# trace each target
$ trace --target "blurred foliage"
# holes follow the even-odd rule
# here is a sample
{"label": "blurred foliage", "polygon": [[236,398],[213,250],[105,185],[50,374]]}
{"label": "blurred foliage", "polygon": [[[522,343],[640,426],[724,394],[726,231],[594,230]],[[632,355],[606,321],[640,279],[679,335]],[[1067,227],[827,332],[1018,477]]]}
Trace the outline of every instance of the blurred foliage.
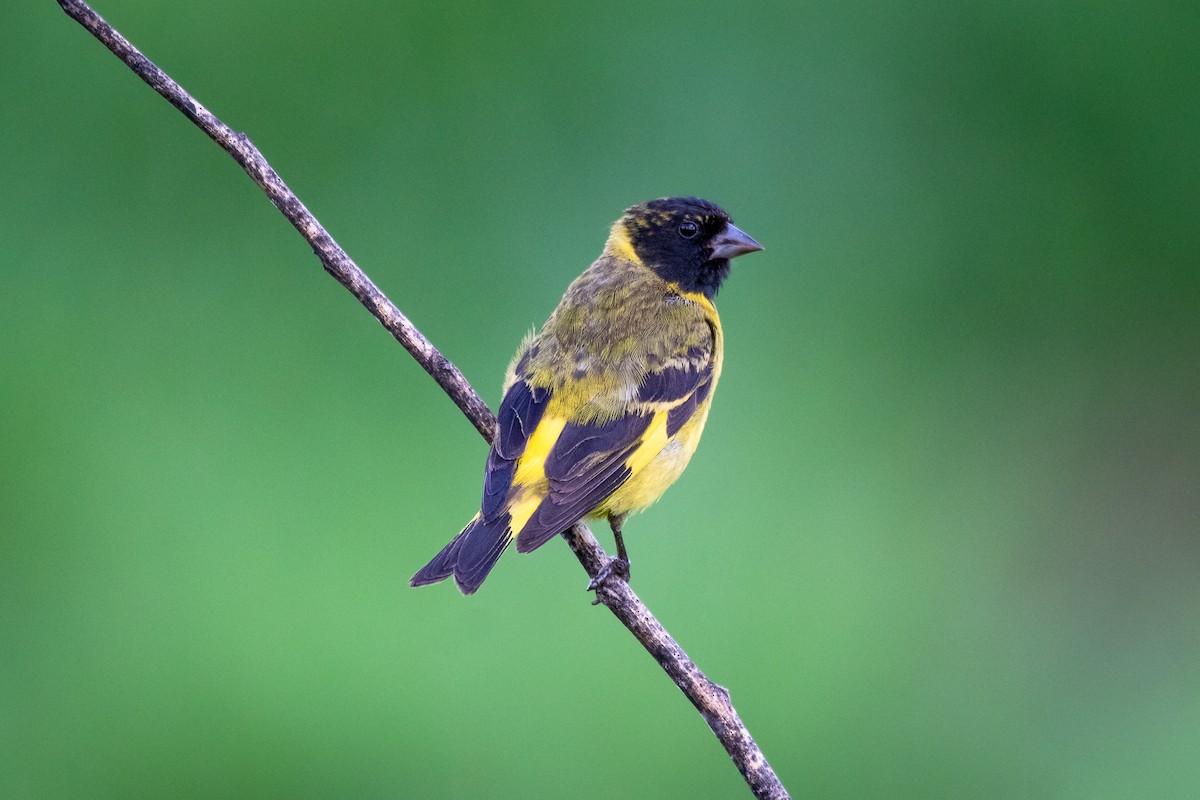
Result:
{"label": "blurred foliage", "polygon": [[[766,3],[446,4],[104,0],[96,9],[231,126],[247,132],[348,251],[494,404],[506,359],[600,247],[608,225],[626,205],[663,194],[700,194],[722,203],[768,250],[738,263],[719,300],[728,336],[726,368],[703,446],[682,482],[627,528],[638,591],[708,673],[724,685],[789,789],[806,798],[1193,798],[1200,792],[1200,171],[1195,3]],[[405,582],[473,513],[485,447],[457,410],[320,265],[234,164],[52,4],[11,7],[0,94],[0,222],[4,295],[0,315],[0,796],[8,798],[258,797],[741,797],[741,780],[692,708],[607,613],[588,605],[583,574],[563,545],[504,559],[479,596],[465,600],[448,586],[410,591]]]}

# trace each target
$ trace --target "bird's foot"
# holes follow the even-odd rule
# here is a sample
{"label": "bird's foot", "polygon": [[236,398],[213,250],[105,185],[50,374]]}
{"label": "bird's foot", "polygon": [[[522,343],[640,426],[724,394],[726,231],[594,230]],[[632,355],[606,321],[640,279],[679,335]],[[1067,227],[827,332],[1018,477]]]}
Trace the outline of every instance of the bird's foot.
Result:
{"label": "bird's foot", "polygon": [[[615,577],[627,583],[630,577],[630,563],[627,558],[615,557],[607,560],[605,564],[589,582],[587,591],[596,591],[602,586]],[[600,603],[599,596],[593,601],[593,605]]]}

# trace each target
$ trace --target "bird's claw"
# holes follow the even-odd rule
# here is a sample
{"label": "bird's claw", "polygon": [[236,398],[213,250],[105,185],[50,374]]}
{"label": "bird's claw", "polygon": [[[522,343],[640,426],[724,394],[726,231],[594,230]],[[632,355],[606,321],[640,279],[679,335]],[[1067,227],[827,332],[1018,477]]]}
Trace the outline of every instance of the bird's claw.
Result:
{"label": "bird's claw", "polygon": [[[614,577],[628,583],[630,576],[630,561],[626,558],[615,557],[607,560],[605,564],[589,582],[587,586],[587,591],[596,591]],[[593,601],[593,605],[600,603],[599,596]]]}

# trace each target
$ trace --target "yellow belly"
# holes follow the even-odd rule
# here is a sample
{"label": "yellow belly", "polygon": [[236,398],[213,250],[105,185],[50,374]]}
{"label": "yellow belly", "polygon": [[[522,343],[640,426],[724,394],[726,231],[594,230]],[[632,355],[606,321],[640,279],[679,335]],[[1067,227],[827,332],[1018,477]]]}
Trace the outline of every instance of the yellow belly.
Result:
{"label": "yellow belly", "polygon": [[708,407],[706,403],[661,449],[599,508],[589,516],[621,515],[641,511],[656,502],[663,494],[682,474],[697,446],[708,415]]}

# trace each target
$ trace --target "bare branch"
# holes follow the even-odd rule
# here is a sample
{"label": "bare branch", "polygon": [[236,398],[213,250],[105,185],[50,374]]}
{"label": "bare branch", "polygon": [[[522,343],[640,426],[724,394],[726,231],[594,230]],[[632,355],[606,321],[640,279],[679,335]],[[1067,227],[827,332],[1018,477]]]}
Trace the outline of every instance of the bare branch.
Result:
{"label": "bare branch", "polygon": [[[230,129],[116,31],[87,4],[78,0],[58,0],[60,6],[140,77],[226,151],[239,164],[311,246],[328,273],[349,290],[435,380],[489,443],[495,435],[496,418],[455,365],[440,353],[341,248],[278,175],[245,134]],[[778,800],[789,796],[732,706],[727,691],[706,677],[624,581],[610,579],[597,589],[597,600],[607,606],[655,659],[703,716],[757,797]],[[580,523],[562,534],[590,577],[594,577],[609,559],[587,527]]]}

